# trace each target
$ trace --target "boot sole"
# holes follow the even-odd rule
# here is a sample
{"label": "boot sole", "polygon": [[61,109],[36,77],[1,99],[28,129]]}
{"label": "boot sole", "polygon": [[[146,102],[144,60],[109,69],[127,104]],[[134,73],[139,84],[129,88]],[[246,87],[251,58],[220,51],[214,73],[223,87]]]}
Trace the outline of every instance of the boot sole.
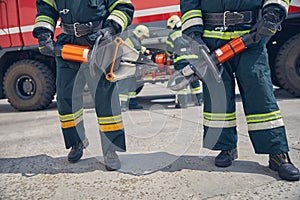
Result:
{"label": "boot sole", "polygon": [[68,161],[72,163],[77,163],[75,162],[79,161],[83,154],[83,153],[78,156],[74,158],[71,158],[73,159],[68,158]]}

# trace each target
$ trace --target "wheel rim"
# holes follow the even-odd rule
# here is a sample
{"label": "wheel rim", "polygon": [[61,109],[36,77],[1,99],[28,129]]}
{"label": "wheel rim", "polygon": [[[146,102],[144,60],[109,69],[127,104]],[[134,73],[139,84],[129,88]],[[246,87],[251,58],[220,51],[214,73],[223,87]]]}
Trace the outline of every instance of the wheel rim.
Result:
{"label": "wheel rim", "polygon": [[25,99],[29,99],[33,97],[35,95],[36,91],[36,83],[32,77],[28,75],[21,75],[16,81],[15,88],[17,93],[21,98]]}

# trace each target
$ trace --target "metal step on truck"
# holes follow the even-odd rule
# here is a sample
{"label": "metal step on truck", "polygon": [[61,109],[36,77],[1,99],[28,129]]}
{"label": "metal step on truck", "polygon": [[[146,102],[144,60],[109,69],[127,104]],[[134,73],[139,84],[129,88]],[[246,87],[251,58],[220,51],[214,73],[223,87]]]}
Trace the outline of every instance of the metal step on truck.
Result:
{"label": "metal step on truck", "polygon": [[[37,41],[32,35],[33,26],[36,13],[35,0],[0,0],[0,99],[8,99],[9,103],[15,108],[20,111],[41,110],[47,108],[51,103],[55,95],[55,79],[56,67],[54,59],[40,54],[38,50]],[[267,46],[270,54],[269,59],[271,66],[273,84],[286,90],[296,96],[300,96],[300,0],[292,0],[287,19],[282,23],[282,30],[272,37]],[[170,61],[166,56],[164,52],[167,35],[165,28],[167,19],[174,14],[180,15],[180,11],[179,0],[155,0],[149,1],[131,0],[135,7],[133,23],[129,30],[138,24],[144,24],[150,27],[152,33],[150,38],[144,40],[143,45],[152,50],[151,59],[158,64],[158,70],[151,73],[145,74],[138,79],[139,87],[138,85],[137,92],[141,90],[146,82],[154,83],[167,81],[173,71]],[[62,31],[57,26],[56,35]]]}

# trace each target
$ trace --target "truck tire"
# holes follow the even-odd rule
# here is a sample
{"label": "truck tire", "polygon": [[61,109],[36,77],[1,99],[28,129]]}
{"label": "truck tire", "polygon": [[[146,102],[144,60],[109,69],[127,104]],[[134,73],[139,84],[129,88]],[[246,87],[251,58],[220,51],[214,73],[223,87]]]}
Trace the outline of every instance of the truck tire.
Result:
{"label": "truck tire", "polygon": [[295,96],[299,97],[300,95],[300,33],[295,35],[285,42],[285,43],[280,49],[277,56],[276,61],[275,68],[277,77],[278,77],[279,84],[290,93]]}
{"label": "truck tire", "polygon": [[55,78],[53,73],[47,66],[40,62],[32,60],[22,60],[12,64],[8,69],[5,74],[4,79],[4,92],[6,97],[11,105],[18,110],[23,111],[27,111],[40,110],[44,109],[49,106],[52,101],[54,97],[55,91]]}

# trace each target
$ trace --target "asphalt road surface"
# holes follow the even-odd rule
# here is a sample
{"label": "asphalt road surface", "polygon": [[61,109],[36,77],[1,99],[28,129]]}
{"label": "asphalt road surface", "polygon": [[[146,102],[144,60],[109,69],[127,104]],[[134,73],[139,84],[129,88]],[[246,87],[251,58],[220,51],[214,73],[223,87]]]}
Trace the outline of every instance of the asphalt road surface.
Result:
{"label": "asphalt road surface", "polygon": [[[286,182],[277,177],[277,173],[268,168],[268,155],[255,155],[248,134],[240,98],[237,92],[237,117],[239,140],[238,145],[239,157],[229,168],[218,168],[214,166],[214,157],[219,153],[202,148],[202,107],[195,107],[191,103],[187,109],[174,109],[174,94],[161,84],[146,85],[138,97],[138,101],[145,107],[141,111],[129,111],[122,113],[126,131],[127,152],[119,154],[123,166],[119,171],[109,172],[104,169],[96,118],[91,99],[85,95],[85,110],[84,115],[86,132],[91,145],[85,150],[83,158],[77,163],[71,164],[65,159],[68,152],[64,147],[63,139],[60,128],[55,101],[47,110],[31,112],[19,112],[15,110],[4,100],[0,100],[0,199],[87,199],[231,199],[285,199],[300,200],[300,182]],[[300,98],[296,98],[281,90],[276,90],[275,94],[283,115],[290,147],[290,155],[295,165],[300,167]]]}

